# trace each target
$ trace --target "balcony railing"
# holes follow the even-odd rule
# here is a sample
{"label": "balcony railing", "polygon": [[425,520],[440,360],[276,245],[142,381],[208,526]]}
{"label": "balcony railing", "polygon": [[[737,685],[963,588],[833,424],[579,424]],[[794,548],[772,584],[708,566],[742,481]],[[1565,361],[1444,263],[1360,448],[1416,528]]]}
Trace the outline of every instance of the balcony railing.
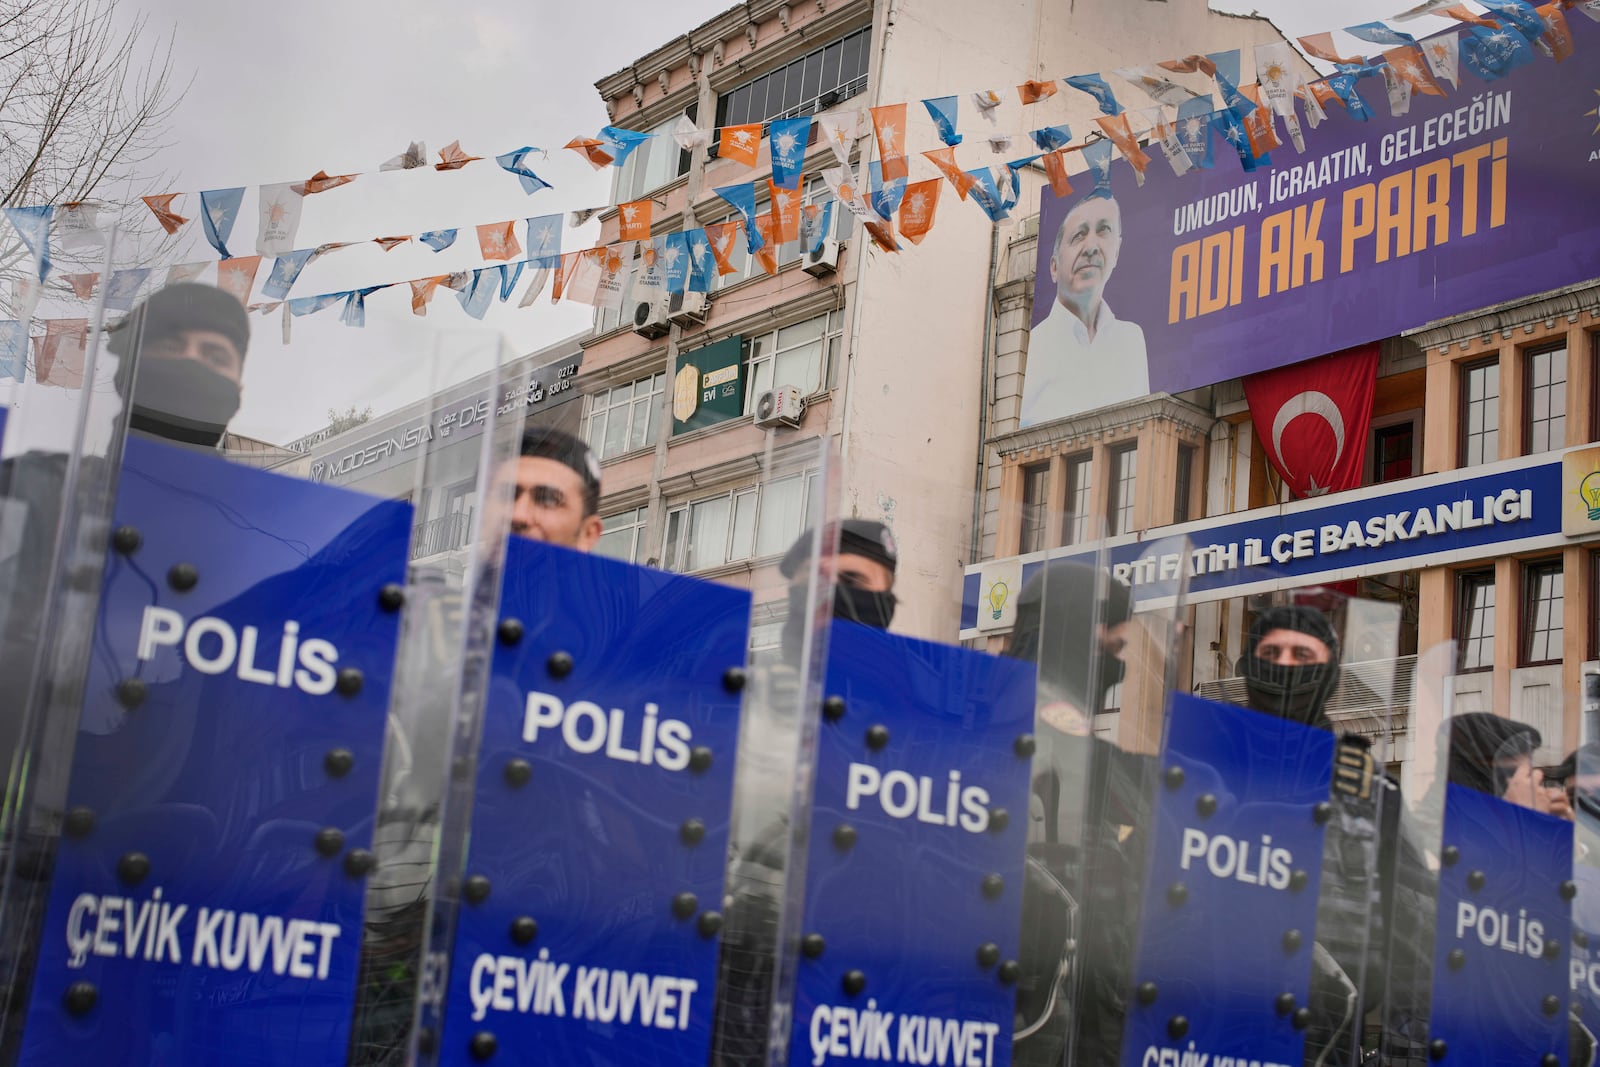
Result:
{"label": "balcony railing", "polygon": [[461,548],[466,544],[471,529],[472,511],[466,511],[450,514],[421,524],[413,529],[410,558],[414,560]]}

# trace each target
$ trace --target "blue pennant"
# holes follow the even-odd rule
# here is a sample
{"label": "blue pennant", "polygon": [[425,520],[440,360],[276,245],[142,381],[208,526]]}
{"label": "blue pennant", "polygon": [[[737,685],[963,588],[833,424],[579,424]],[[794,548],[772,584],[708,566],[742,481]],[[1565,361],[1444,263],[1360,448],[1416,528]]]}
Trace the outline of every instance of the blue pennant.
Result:
{"label": "blue pennant", "polygon": [[201,191],[203,229],[207,240],[224,260],[233,257],[225,246],[237,219],[244,191],[243,187],[206,191]]}

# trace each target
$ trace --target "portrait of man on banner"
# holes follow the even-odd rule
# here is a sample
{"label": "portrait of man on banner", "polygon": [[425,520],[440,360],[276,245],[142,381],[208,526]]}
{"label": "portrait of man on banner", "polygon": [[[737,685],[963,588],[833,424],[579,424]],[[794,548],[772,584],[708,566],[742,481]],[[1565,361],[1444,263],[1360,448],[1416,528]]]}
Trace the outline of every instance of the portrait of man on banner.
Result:
{"label": "portrait of man on banner", "polygon": [[1103,185],[1075,202],[1055,197],[1049,189],[1042,190],[1039,260],[1019,424],[1026,427],[1146,395],[1150,391],[1148,361],[1143,331],[1138,324],[1118,318],[1105,298],[1121,253],[1123,230],[1120,204]]}

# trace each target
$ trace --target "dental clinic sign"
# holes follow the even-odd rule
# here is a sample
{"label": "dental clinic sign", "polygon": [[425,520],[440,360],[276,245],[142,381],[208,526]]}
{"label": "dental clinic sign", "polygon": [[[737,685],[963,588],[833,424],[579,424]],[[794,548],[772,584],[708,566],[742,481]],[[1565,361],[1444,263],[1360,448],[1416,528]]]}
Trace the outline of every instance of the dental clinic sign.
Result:
{"label": "dental clinic sign", "polygon": [[1587,446],[1557,455],[1549,454],[1440,474],[1211,519],[1164,527],[1090,546],[990,561],[966,569],[960,632],[963,638],[1011,628],[1015,598],[1032,573],[1052,554],[1110,566],[1115,577],[1132,587],[1141,610],[1169,604],[1180,576],[1188,576],[1188,601],[1199,602],[1560,546],[1572,538],[1600,538],[1600,446]]}

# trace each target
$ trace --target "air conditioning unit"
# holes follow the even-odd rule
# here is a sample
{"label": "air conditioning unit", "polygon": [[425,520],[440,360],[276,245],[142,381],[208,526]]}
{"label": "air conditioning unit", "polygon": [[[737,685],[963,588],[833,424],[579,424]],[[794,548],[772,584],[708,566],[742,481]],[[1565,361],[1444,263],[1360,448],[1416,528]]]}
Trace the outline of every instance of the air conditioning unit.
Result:
{"label": "air conditioning unit", "polygon": [[672,293],[668,297],[666,312],[668,320],[672,323],[680,326],[699,325],[705,322],[708,303],[707,293],[685,291]]}
{"label": "air conditioning unit", "polygon": [[641,301],[635,304],[632,324],[634,332],[648,338],[660,337],[668,332],[669,326],[667,304],[665,298],[648,301]]}
{"label": "air conditioning unit", "polygon": [[807,273],[817,277],[821,277],[836,272],[838,267],[839,243],[835,238],[826,238],[820,245],[806,252],[802,258],[802,269]]}
{"label": "air conditioning unit", "polygon": [[758,427],[774,427],[778,426],[799,427],[803,408],[800,391],[796,386],[788,385],[764,391],[758,396],[754,411],[754,425]]}

